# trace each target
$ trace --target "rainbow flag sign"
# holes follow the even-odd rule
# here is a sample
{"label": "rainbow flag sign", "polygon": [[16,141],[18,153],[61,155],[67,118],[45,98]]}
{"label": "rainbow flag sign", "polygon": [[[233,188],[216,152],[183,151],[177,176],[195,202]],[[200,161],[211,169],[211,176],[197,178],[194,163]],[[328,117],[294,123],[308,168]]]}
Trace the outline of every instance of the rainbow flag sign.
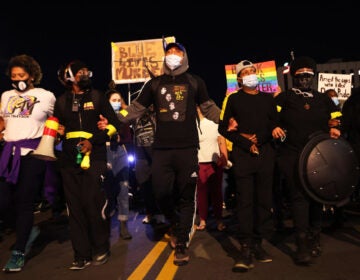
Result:
{"label": "rainbow flag sign", "polygon": [[[276,66],[275,61],[268,61],[264,62],[254,63],[257,69],[257,74],[259,81],[259,89],[260,91],[272,93],[277,91],[278,85]],[[225,69],[227,84],[227,94],[239,90],[236,73],[236,64],[232,64],[230,65],[225,65]]]}

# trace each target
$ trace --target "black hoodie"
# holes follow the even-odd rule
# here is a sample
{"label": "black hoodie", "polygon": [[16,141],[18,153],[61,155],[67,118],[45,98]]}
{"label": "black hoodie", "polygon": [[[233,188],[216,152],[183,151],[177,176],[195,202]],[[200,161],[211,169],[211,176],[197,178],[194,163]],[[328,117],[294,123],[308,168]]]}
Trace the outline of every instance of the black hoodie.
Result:
{"label": "black hoodie", "polygon": [[[163,74],[148,81],[144,86],[140,94],[126,110],[121,110],[119,116],[121,121],[128,122],[142,115],[151,104],[154,104],[154,108],[156,113],[156,130],[153,148],[169,149],[176,148],[199,147],[198,131],[196,125],[197,114],[196,107],[198,104],[205,117],[217,123],[219,120],[220,110],[214,102],[209,97],[206,85],[203,79],[196,75],[192,74],[192,78],[196,79],[196,89],[191,82],[187,71],[189,67],[187,53],[184,49],[184,56],[181,66],[173,70],[168,67],[164,61],[163,66]],[[154,88],[153,83],[157,84]]]}

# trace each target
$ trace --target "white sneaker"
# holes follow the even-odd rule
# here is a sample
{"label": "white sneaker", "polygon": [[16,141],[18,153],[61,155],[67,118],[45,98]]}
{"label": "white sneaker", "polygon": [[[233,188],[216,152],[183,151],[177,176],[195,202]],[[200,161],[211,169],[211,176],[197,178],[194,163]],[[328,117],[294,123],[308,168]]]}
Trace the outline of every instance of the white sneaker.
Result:
{"label": "white sneaker", "polygon": [[150,224],[152,220],[152,217],[150,215],[146,215],[142,221],[143,224]]}

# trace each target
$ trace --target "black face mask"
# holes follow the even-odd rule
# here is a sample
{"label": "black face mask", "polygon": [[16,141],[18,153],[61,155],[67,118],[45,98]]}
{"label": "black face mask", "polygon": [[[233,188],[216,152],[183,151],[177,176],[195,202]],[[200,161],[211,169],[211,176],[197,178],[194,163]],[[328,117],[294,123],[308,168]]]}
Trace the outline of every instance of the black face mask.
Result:
{"label": "black face mask", "polygon": [[17,91],[21,92],[25,92],[28,88],[28,80],[22,80],[18,81],[12,81],[12,85]]}
{"label": "black face mask", "polygon": [[83,90],[86,90],[91,88],[92,86],[92,82],[90,78],[86,75],[82,75],[80,78],[79,82],[77,82],[78,87]]}
{"label": "black face mask", "polygon": [[303,73],[305,74],[301,74],[295,75],[293,82],[294,82],[294,87],[295,87],[301,90],[310,90],[312,87],[314,75],[312,75],[307,73]]}

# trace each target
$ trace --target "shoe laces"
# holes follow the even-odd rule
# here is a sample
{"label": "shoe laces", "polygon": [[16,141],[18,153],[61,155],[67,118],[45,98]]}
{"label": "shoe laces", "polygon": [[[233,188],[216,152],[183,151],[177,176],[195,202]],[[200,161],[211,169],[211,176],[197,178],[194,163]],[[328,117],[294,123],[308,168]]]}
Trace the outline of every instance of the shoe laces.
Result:
{"label": "shoe laces", "polygon": [[18,265],[23,265],[24,260],[25,256],[23,252],[19,251],[16,250],[12,252],[12,256],[11,257],[10,262]]}

